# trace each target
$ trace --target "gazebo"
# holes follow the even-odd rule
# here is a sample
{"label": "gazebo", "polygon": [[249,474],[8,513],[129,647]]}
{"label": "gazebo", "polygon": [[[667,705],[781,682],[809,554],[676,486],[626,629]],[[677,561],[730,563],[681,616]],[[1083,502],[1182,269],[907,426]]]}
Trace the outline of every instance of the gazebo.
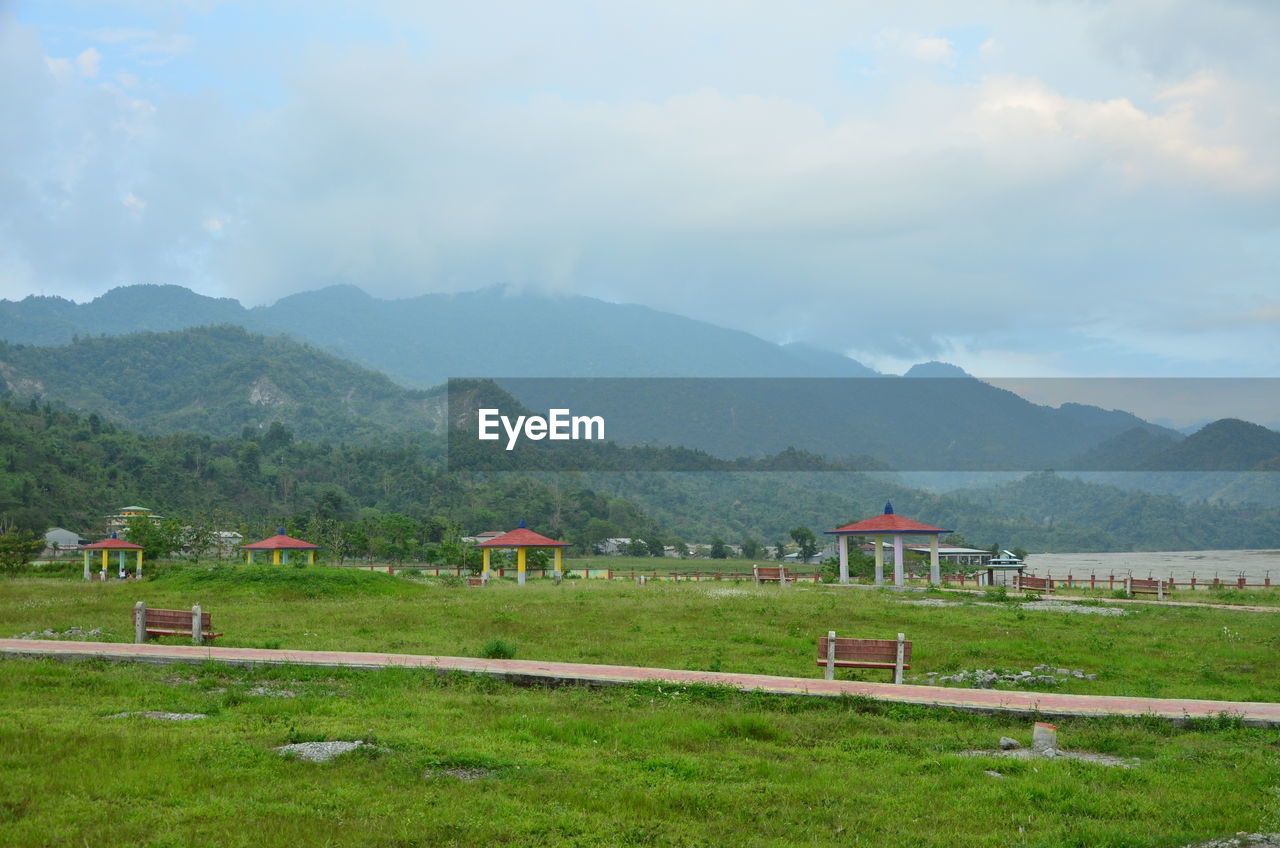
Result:
{"label": "gazebo", "polygon": [[101,541],[83,546],[84,558],[83,576],[85,580],[91,580],[90,561],[90,551],[102,551],[102,566],[101,577],[103,581],[107,580],[108,554],[112,551],[117,552],[119,569],[124,570],[126,551],[136,551],[136,570],[135,577],[142,577],[143,546],[119,539],[116,533],[112,533],[110,537]]}
{"label": "gazebo", "polygon": [[272,564],[289,563],[289,551],[308,551],[308,564],[315,564],[315,551],[320,549],[320,546],[285,535],[285,527],[279,527],[277,535],[251,544],[240,546],[246,553],[246,563],[252,566],[254,551],[273,551]]}
{"label": "gazebo", "polygon": [[894,584],[900,587],[905,584],[903,556],[903,537],[908,535],[919,536],[930,535],[930,584],[939,585],[941,581],[938,547],[940,537],[953,531],[924,524],[895,514],[891,503],[886,502],[883,515],[840,527],[824,533],[837,536],[839,541],[839,583],[848,583],[848,537],[853,536],[871,536],[874,542],[875,570],[875,585],[884,584],[883,538],[892,535],[894,542]]}
{"label": "gazebo", "polygon": [[487,581],[490,576],[490,550],[495,549],[517,549],[517,581],[520,586],[526,583],[526,553],[529,548],[552,548],[554,552],[554,571],[557,578],[562,576],[562,552],[570,543],[554,540],[528,529],[522,519],[518,528],[475,545],[483,551],[482,579]]}

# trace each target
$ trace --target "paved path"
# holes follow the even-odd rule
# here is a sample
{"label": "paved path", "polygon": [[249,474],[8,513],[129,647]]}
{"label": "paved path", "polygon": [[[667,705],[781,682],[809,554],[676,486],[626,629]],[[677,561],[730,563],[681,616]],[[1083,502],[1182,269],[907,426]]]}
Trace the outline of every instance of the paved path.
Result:
{"label": "paved path", "polygon": [[567,683],[611,685],[650,681],[723,685],[747,691],[827,697],[864,696],[878,700],[970,710],[1055,717],[1119,715],[1155,715],[1172,721],[1230,713],[1252,726],[1280,727],[1280,703],[1209,701],[951,688],[684,670],[521,660],[501,660],[363,652],[305,651],[115,643],[0,639],[0,656],[102,658],[163,664],[210,661],[252,666],[285,664],[353,668],[413,667],[487,675],[519,682]]}
{"label": "paved path", "polygon": [[[1061,594],[1056,590],[1052,593],[1038,593],[1042,600],[1070,602],[1077,601],[1090,601],[1108,604],[1149,605],[1165,607],[1175,607],[1198,608],[1256,613],[1280,613],[1280,606],[1221,604],[1188,601],[1152,600],[1133,598],[1114,598]],[[849,588],[868,590],[886,589],[904,592],[926,592],[929,587],[918,585],[899,587],[887,584],[883,586],[851,583],[847,584],[823,584],[824,587]],[[940,591],[974,595],[979,596],[985,595],[986,589],[972,589],[947,586]],[[1013,598],[1020,597],[1020,593],[1012,593]]]}

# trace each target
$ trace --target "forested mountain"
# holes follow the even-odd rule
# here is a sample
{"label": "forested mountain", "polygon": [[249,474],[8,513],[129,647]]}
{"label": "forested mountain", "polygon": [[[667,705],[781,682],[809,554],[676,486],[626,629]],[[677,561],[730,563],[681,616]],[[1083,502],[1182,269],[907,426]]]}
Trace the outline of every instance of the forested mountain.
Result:
{"label": "forested mountain", "polygon": [[1034,550],[1119,550],[1269,546],[1280,533],[1280,510],[1201,505],[1041,474],[991,489],[934,495],[868,475],[848,473],[746,473],[466,474],[446,471],[435,453],[421,446],[346,447],[298,441],[279,423],[249,438],[218,439],[187,434],[148,436],[122,431],[94,415],[84,416],[35,403],[18,404],[0,401],[0,517],[38,530],[54,524],[90,533],[110,510],[138,501],[167,514],[215,519],[220,526],[269,527],[288,519],[293,527],[317,517],[350,520],[390,513],[405,515],[422,534],[450,523],[465,532],[515,527],[519,520],[583,546],[610,536],[706,542],[716,537],[774,543],[802,524],[818,531],[880,513],[885,499],[892,499],[900,513],[955,530],[977,543],[1019,545]]}
{"label": "forested mountain", "polygon": [[[897,470],[1039,470],[1062,467],[1099,443],[1135,427],[1174,438],[1178,436],[1127,413],[1067,403],[1060,409],[1034,404],[1009,391],[975,379],[882,377],[865,379],[641,379],[602,380],[504,379],[500,384],[531,410],[564,407],[604,416],[610,425],[609,437],[622,444],[681,445],[725,458],[769,455],[790,447],[835,459],[864,456]],[[853,461],[853,467],[868,468],[865,462]]]}
{"label": "forested mountain", "polygon": [[264,334],[286,333],[385,373],[408,386],[427,388],[454,377],[555,376],[721,376],[725,377],[838,376],[873,376],[877,373],[844,356],[807,347],[781,347],[749,334],[639,306],[609,303],[581,296],[557,297],[515,293],[497,287],[463,294],[431,294],[400,300],[375,299],[354,286],[338,286],[289,296],[270,306],[245,309],[233,300],[208,298],[180,287],[147,285],[118,288],[85,305],[53,297],[30,297],[18,302],[0,301],[0,338],[17,343],[48,345],[69,343],[74,335],[127,333],[143,330],[172,330],[227,322]]}
{"label": "forested mountain", "polygon": [[1237,419],[1222,419],[1206,425],[1180,443],[1146,459],[1139,467],[1143,470],[1158,471],[1246,471],[1276,469],[1275,463],[1280,460],[1280,433],[1255,424]]}
{"label": "forested mountain", "polygon": [[390,433],[406,433],[440,429],[444,399],[437,393],[407,390],[381,375],[285,337],[265,337],[228,325],[162,333],[85,337],[60,347],[34,347],[0,342],[0,388],[21,396],[36,395],[99,414],[107,420],[147,434],[186,431],[224,437],[238,434],[246,427],[261,430],[278,421],[302,438],[364,443]]}

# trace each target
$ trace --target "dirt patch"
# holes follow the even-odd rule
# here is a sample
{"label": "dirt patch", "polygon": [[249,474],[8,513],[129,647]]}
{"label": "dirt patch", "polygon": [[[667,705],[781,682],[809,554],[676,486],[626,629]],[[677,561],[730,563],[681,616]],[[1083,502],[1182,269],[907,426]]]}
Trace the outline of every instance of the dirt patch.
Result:
{"label": "dirt patch", "polygon": [[1100,753],[1064,751],[1060,749],[1047,749],[1041,753],[1028,748],[1015,748],[1017,749],[977,750],[958,752],[960,756],[984,756],[1024,760],[1065,759],[1089,762],[1108,767],[1132,768],[1141,762],[1136,758],[1122,758]]}
{"label": "dirt patch", "polygon": [[247,690],[247,694],[251,696],[286,698],[292,698],[297,697],[297,692],[290,689],[280,688],[263,685],[258,685]]}
{"label": "dirt patch", "polygon": [[1233,836],[1185,846],[1185,848],[1280,848],[1280,833],[1263,834],[1259,833],[1250,834],[1240,833]]}

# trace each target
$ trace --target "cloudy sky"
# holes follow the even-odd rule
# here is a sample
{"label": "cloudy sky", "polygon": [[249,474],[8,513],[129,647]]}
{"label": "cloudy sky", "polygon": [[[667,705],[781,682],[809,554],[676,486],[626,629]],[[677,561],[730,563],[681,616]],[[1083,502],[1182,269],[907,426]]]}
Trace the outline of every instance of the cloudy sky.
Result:
{"label": "cloudy sky", "polygon": [[983,376],[1280,376],[1280,5],[1269,0],[934,2],[490,2],[325,4],[321,2],[0,2],[0,298],[42,293],[87,299],[120,284],[165,281],[255,304],[328,284],[351,283],[384,297],[504,285],[639,303],[739,328],[776,341],[806,340],[891,372],[920,359],[944,358]]}

